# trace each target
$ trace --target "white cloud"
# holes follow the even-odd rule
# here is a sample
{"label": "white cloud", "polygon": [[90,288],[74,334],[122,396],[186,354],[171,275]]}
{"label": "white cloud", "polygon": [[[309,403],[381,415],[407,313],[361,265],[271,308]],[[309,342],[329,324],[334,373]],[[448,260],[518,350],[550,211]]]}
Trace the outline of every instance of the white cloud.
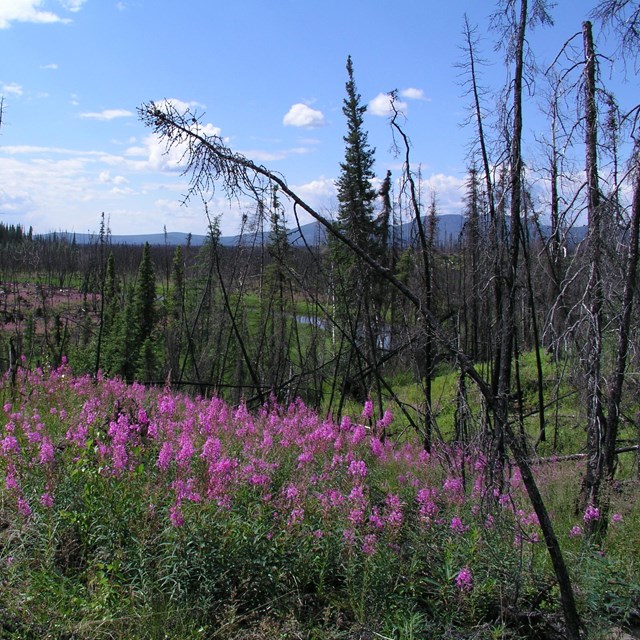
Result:
{"label": "white cloud", "polygon": [[425,96],[423,89],[414,88],[410,87],[401,91],[400,95],[404,98],[415,100],[426,101],[431,101],[431,99]]}
{"label": "white cloud", "polygon": [[[13,22],[23,22],[45,24],[69,22],[71,20],[63,18],[51,11],[42,10],[43,0],[2,0],[0,3],[0,29],[5,29],[10,27]],[[62,8],[73,13],[78,12],[82,7],[86,0],[59,0]]]}
{"label": "white cloud", "polygon": [[322,199],[329,199],[336,196],[337,192],[334,180],[322,177],[307,183],[297,186],[294,189],[297,193],[304,197],[318,201]]}
{"label": "white cloud", "polygon": [[437,210],[439,214],[456,214],[462,212],[464,205],[464,200],[466,189],[466,178],[462,178],[441,173],[430,175],[421,181],[421,185],[429,193],[435,195],[436,199]]}
{"label": "white cloud", "polygon": [[118,175],[112,177],[109,170],[104,170],[99,173],[98,178],[99,182],[105,184],[110,184],[119,185],[128,183],[128,180],[124,176]]}
{"label": "white cloud", "polygon": [[39,7],[43,4],[42,0],[5,0],[0,3],[0,29],[5,29],[10,27],[12,22],[51,23],[61,22],[64,20],[54,13],[49,11],[42,11]]}
{"label": "white cloud", "polygon": [[20,96],[23,94],[23,88],[16,83],[11,83],[3,85],[2,90],[5,93]]}
{"label": "white cloud", "polygon": [[100,112],[91,112],[81,113],[80,117],[88,119],[93,119],[103,121],[109,121],[117,118],[126,117],[130,117],[134,115],[134,113],[130,111],[123,109],[107,109]]}
{"label": "white cloud", "polygon": [[296,147],[288,149],[284,149],[273,151],[268,151],[255,149],[245,150],[240,150],[237,152],[244,156],[248,159],[255,162],[271,162],[281,160],[293,155],[305,155],[311,152],[311,149],[304,147]]}
{"label": "white cloud", "polygon": [[324,115],[321,111],[313,109],[306,105],[301,103],[295,103],[289,110],[283,119],[283,124],[286,126],[309,128],[317,128],[325,125]]}
{"label": "white cloud", "polygon": [[78,12],[82,7],[86,0],[61,0],[62,6],[67,10],[71,12]]}
{"label": "white cloud", "polygon": [[196,101],[191,101],[187,102],[176,98],[169,98],[155,101],[155,105],[162,110],[167,110],[167,107],[171,107],[181,114],[194,109],[203,109],[207,107],[205,105]]}
{"label": "white cloud", "polygon": [[57,70],[58,68],[58,64],[54,63],[49,63],[51,64],[41,65],[40,67],[41,69],[50,70]]}
{"label": "white cloud", "polygon": [[[380,93],[369,102],[368,109],[373,115],[384,117],[392,116],[391,101],[391,95],[388,93]],[[407,103],[399,100],[396,100],[394,104],[397,111],[406,113],[408,107]]]}
{"label": "white cloud", "polygon": [[115,6],[119,11],[123,11],[126,10],[127,6],[124,2],[117,2]]}

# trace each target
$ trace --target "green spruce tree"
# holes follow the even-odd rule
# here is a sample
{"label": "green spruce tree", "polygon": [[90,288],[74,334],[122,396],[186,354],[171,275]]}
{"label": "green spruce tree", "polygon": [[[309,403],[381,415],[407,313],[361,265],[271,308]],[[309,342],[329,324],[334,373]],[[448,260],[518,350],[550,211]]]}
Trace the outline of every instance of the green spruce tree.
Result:
{"label": "green spruce tree", "polygon": [[351,239],[363,248],[370,249],[377,239],[376,227],[374,219],[374,205],[377,194],[371,183],[375,176],[373,170],[375,150],[368,144],[368,135],[364,128],[363,117],[367,107],[361,104],[361,97],[356,88],[352,60],[349,55],[346,66],[348,77],[346,88],[347,95],[343,103],[343,111],[347,124],[347,133],[343,138],[345,145],[345,159],[340,165],[341,173],[336,183],[339,204],[338,223]]}
{"label": "green spruce tree", "polygon": [[[362,402],[370,392],[372,381],[371,373],[377,370],[376,366],[380,320],[376,302],[375,279],[370,269],[347,247],[341,243],[333,243],[331,253],[336,319],[341,327],[339,343],[335,345],[337,358],[336,381],[340,386],[338,413],[347,393]],[[369,144],[363,118],[366,111],[355,83],[352,59],[349,55],[347,62],[346,96],[343,102],[343,112],[346,118],[347,132],[343,138],[345,143],[345,154],[336,184],[339,205],[336,223],[351,241],[377,259],[381,258],[381,240],[374,214],[377,195],[372,183],[375,176],[373,169],[375,151]]]}

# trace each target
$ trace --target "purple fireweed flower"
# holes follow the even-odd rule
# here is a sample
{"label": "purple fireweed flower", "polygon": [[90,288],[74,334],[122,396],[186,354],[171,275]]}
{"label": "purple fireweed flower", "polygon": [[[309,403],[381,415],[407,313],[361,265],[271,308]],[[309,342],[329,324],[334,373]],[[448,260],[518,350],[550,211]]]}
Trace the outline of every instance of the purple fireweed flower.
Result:
{"label": "purple fireweed flower", "polygon": [[447,494],[452,495],[458,495],[462,493],[463,489],[463,484],[461,478],[447,478],[443,484],[443,489]]}
{"label": "purple fireweed flower", "polygon": [[577,537],[582,536],[583,532],[581,527],[578,525],[576,525],[570,530],[569,535],[571,537]]}
{"label": "purple fireweed flower", "polygon": [[312,461],[314,457],[313,452],[311,451],[305,451],[298,456],[297,460],[299,464],[299,468],[303,466],[305,464]]}
{"label": "purple fireweed flower", "polygon": [[366,500],[363,487],[362,485],[355,485],[352,489],[349,495],[349,500],[355,503],[360,504],[365,504]]}
{"label": "purple fireweed flower", "polygon": [[382,516],[381,516],[377,507],[373,507],[371,514],[369,516],[369,523],[374,527],[380,530],[384,529],[385,525],[385,522]]}
{"label": "purple fireweed flower", "polygon": [[83,449],[86,447],[86,443],[88,436],[88,426],[85,424],[79,424],[74,427],[71,427],[67,432],[65,438],[70,442],[75,444],[79,448]]}
{"label": "purple fireweed flower", "polygon": [[48,491],[40,495],[40,502],[42,506],[46,508],[50,508],[53,507],[54,502],[51,493]]}
{"label": "purple fireweed flower", "polygon": [[190,436],[187,432],[183,431],[180,436],[179,441],[179,449],[176,458],[178,466],[183,467],[188,466],[191,458],[195,453],[195,449]]}
{"label": "purple fireweed flower", "polygon": [[403,514],[401,500],[396,494],[389,493],[386,498],[386,509],[387,507],[386,521],[389,526],[393,528],[399,528],[403,523]]}
{"label": "purple fireweed flower", "polygon": [[357,425],[353,431],[351,439],[351,444],[355,446],[366,438],[366,428],[362,425]]}
{"label": "purple fireweed flower", "polygon": [[201,498],[200,494],[195,487],[195,478],[190,478],[186,481],[178,479],[174,481],[172,485],[176,493],[177,502],[181,502],[184,500],[188,500],[195,503],[201,502]]}
{"label": "purple fireweed flower", "polygon": [[221,450],[222,450],[221,441],[217,438],[209,436],[205,442],[200,457],[205,459],[211,462],[215,462],[220,458]]}
{"label": "purple fireweed flower", "polygon": [[366,420],[370,420],[373,416],[373,403],[371,399],[369,399],[365,402],[361,417]]}
{"label": "purple fireweed flower", "polygon": [[611,522],[615,524],[622,522],[623,518],[622,514],[618,513],[615,513],[612,515]]}
{"label": "purple fireweed flower", "polygon": [[393,421],[393,413],[388,409],[385,411],[382,419],[378,420],[377,424],[377,428],[383,430],[389,426],[390,426]]}
{"label": "purple fireweed flower", "polygon": [[588,505],[586,509],[583,518],[584,522],[587,523],[596,520],[600,519],[600,512],[599,508],[592,505]]}
{"label": "purple fireweed flower", "polygon": [[289,484],[283,491],[284,497],[288,500],[295,500],[299,496],[299,492],[297,488],[294,484]]}
{"label": "purple fireweed flower", "polygon": [[343,533],[343,539],[347,545],[351,546],[355,544],[355,532],[351,529],[346,529]]}
{"label": "purple fireweed flower", "polygon": [[263,474],[257,473],[252,474],[249,479],[249,484],[256,486],[265,486],[269,484],[270,480],[269,476]]}
{"label": "purple fireweed flower", "polygon": [[27,501],[24,497],[18,497],[17,504],[19,513],[25,517],[29,517],[32,512],[30,507]]}
{"label": "purple fireweed flower", "polygon": [[19,489],[18,481],[16,477],[16,470],[13,464],[8,465],[5,477],[5,483],[6,489],[10,491]]}
{"label": "purple fireweed flower", "polygon": [[291,511],[287,520],[287,526],[290,527],[304,520],[305,511],[301,508],[296,508]]}
{"label": "purple fireweed flower", "polygon": [[174,398],[170,395],[164,395],[159,399],[158,404],[158,409],[159,413],[169,416],[173,415],[175,411],[175,402]]}
{"label": "purple fireweed flower", "polygon": [[455,579],[456,586],[463,591],[470,591],[473,586],[473,578],[472,573],[469,567],[465,567],[460,570]]}
{"label": "purple fireweed flower", "polygon": [[348,470],[348,474],[353,477],[363,477],[363,478],[367,476],[367,466],[364,460],[352,460],[349,466]]}
{"label": "purple fireweed flower", "polygon": [[377,538],[376,534],[369,534],[365,536],[362,547],[362,552],[366,555],[370,556],[375,554],[377,542]]}
{"label": "purple fireweed flower", "polygon": [[350,523],[355,527],[361,525],[364,521],[364,510],[359,508],[351,509],[347,517]]}
{"label": "purple fireweed flower", "polygon": [[13,453],[20,454],[20,447],[18,441],[16,437],[12,435],[7,435],[0,441],[2,452],[5,454]]}
{"label": "purple fireweed flower", "polygon": [[178,501],[170,509],[170,520],[173,526],[178,527],[182,527],[184,523],[184,517]]}
{"label": "purple fireweed flower", "polygon": [[165,441],[162,446],[160,451],[158,457],[156,464],[160,469],[165,470],[169,467],[173,454],[173,449],[171,443]]}
{"label": "purple fireweed flower", "polygon": [[456,516],[452,518],[450,525],[450,529],[454,532],[458,534],[462,534],[469,530],[469,526],[465,526],[462,521],[460,517]]}
{"label": "purple fireweed flower", "polygon": [[379,438],[375,437],[371,439],[370,444],[371,450],[376,458],[381,458],[384,454],[384,446]]}

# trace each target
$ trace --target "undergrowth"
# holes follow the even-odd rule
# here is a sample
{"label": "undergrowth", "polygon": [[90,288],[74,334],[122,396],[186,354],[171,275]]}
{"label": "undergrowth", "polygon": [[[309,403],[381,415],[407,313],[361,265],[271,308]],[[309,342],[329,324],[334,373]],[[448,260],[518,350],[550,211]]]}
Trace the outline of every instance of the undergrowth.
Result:
{"label": "undergrowth", "polygon": [[[0,638],[517,638],[539,633],[561,637],[558,594],[535,515],[528,504],[517,469],[508,466],[503,485],[490,484],[489,464],[479,448],[470,444],[437,445],[429,454],[410,438],[401,443],[385,436],[394,428],[391,412],[374,418],[371,405],[337,424],[297,402],[285,407],[270,402],[256,413],[213,399],[201,399],[104,378],[74,377],[65,365],[51,372],[18,370],[14,383],[4,378],[0,442]],[[639,513],[633,485],[626,480],[611,488],[612,508],[608,539],[594,548],[581,532],[586,515],[575,510],[581,462],[550,461],[535,468],[572,573],[580,611],[588,628],[625,623],[637,613],[640,595],[637,552]]]}

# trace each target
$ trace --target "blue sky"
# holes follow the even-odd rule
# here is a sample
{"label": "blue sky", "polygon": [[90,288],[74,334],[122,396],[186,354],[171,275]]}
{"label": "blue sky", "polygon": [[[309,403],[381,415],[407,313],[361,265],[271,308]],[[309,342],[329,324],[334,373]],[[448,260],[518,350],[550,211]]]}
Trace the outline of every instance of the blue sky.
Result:
{"label": "blue sky", "polygon": [[[420,165],[425,196],[435,193],[443,214],[460,211],[471,130],[462,128],[467,103],[455,63],[461,60],[463,14],[479,27],[483,56],[493,62],[484,72],[484,83],[497,90],[504,79],[504,68],[487,21],[497,3],[478,0],[323,0],[319,2],[297,0],[0,0],[0,95],[4,96],[4,115],[0,137],[0,221],[33,227],[37,234],[53,230],[96,232],[103,211],[114,234],[180,231],[205,234],[207,224],[202,205],[194,199],[188,207],[181,204],[188,182],[137,117],[136,109],[145,101],[168,99],[205,113],[203,122],[236,150],[280,173],[311,203],[329,215],[336,207],[334,186],[343,152],[344,119],[341,111],[348,54],[353,58],[357,87],[369,108],[364,121],[376,153],[376,172],[382,178],[389,168],[398,176],[399,160],[390,152],[391,136],[381,94],[397,88],[403,101],[414,166]],[[556,25],[533,33],[530,41],[542,65],[552,60],[565,40],[578,30],[594,3],[589,0],[560,0],[553,13]],[[221,215],[222,232],[235,233],[244,203],[226,203],[220,194],[211,205],[212,214]],[[524,126],[531,141],[541,121],[534,114],[539,98],[529,98],[532,116]]]}

